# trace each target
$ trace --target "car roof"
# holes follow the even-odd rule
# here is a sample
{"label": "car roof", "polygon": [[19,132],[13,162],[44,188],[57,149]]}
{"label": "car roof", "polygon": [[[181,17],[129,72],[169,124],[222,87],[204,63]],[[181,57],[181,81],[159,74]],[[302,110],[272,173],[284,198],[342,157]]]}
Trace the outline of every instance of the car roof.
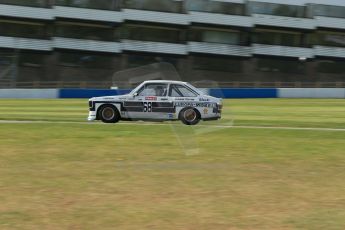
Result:
{"label": "car roof", "polygon": [[186,82],[179,81],[169,80],[147,80],[149,81],[144,81],[144,83],[169,83],[182,84],[186,84]]}

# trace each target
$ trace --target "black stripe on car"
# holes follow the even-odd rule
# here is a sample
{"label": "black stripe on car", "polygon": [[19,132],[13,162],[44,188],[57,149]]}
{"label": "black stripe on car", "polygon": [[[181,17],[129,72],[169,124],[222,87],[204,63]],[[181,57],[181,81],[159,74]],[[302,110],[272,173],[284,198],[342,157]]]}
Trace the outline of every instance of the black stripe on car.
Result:
{"label": "black stripe on car", "polygon": [[175,107],[170,107],[172,108],[168,107],[152,107],[152,112],[156,112],[169,113],[175,113],[176,111]]}
{"label": "black stripe on car", "polygon": [[143,102],[128,101],[125,101],[123,104],[124,107],[141,107],[145,106],[143,104]]}

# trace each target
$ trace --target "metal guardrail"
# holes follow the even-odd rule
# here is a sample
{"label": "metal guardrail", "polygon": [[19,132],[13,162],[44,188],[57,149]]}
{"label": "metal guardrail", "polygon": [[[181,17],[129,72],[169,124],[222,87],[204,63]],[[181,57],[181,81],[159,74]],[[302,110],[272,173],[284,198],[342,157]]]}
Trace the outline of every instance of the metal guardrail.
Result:
{"label": "metal guardrail", "polygon": [[[237,81],[229,82],[210,82],[206,81],[204,82],[192,82],[193,85],[200,88],[215,88],[219,87],[224,88],[345,88],[345,82],[241,82]],[[116,86],[120,88],[129,88],[134,87],[137,85],[132,85],[127,82],[117,82],[117,85],[115,85],[110,81],[37,81],[19,82],[15,82],[7,80],[0,80],[0,88],[81,88],[108,89],[112,87]]]}

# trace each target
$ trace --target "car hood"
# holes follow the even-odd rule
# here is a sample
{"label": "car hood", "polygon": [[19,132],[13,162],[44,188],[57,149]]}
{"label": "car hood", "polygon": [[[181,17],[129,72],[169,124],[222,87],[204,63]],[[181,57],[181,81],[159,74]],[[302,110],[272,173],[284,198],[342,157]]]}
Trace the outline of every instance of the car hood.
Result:
{"label": "car hood", "polygon": [[202,101],[204,98],[205,101],[216,102],[221,102],[222,100],[222,99],[207,95],[201,95],[200,98]]}

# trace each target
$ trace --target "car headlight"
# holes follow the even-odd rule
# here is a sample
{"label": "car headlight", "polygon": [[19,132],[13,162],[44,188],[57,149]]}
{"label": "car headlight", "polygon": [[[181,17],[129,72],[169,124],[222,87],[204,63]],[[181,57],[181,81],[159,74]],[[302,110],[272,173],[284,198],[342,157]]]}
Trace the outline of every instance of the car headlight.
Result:
{"label": "car headlight", "polygon": [[222,109],[223,107],[223,106],[222,102],[218,102],[217,105],[218,109]]}
{"label": "car headlight", "polygon": [[221,113],[222,111],[223,105],[220,101],[219,103],[218,101],[217,106],[218,113]]}

